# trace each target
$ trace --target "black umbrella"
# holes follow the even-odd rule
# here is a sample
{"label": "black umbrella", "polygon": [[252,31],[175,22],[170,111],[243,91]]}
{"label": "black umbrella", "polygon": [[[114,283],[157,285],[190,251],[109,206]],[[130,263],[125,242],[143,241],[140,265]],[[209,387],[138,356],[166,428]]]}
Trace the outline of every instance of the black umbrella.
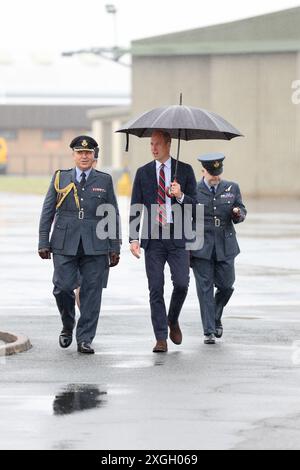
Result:
{"label": "black umbrella", "polygon": [[181,140],[190,141],[192,140],[209,139],[230,140],[236,137],[243,136],[240,132],[224,119],[220,116],[212,112],[200,108],[190,107],[182,105],[182,94],[180,97],[180,105],[156,108],[149,111],[130,121],[122,128],[116,132],[126,133],[127,137],[126,151],[128,151],[130,134],[140,137],[151,137],[154,130],[162,130],[167,132],[174,138],[178,138],[177,161],[175,175],[176,179],[180,152],[180,144]]}

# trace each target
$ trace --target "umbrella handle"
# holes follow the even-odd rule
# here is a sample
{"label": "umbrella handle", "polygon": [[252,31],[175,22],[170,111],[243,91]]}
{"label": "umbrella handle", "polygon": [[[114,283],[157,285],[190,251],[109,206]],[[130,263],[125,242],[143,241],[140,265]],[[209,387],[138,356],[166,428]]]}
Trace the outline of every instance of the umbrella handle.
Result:
{"label": "umbrella handle", "polygon": [[[170,198],[174,198],[174,197],[172,194],[171,196],[170,187],[167,187],[166,190],[166,195]],[[172,182],[176,183],[178,182],[177,179],[177,177],[174,177],[174,181]]]}

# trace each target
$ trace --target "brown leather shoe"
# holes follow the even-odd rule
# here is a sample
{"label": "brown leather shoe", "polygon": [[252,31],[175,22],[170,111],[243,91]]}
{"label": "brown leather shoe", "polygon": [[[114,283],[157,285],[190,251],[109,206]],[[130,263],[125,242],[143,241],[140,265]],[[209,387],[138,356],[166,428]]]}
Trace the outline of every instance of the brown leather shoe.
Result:
{"label": "brown leather shoe", "polygon": [[182,333],[178,321],[175,325],[171,325],[169,322],[170,334],[170,338],[173,343],[177,345],[180,345],[182,342]]}
{"label": "brown leather shoe", "polygon": [[168,352],[168,348],[167,341],[163,340],[159,340],[153,350],[153,353],[164,353]]}

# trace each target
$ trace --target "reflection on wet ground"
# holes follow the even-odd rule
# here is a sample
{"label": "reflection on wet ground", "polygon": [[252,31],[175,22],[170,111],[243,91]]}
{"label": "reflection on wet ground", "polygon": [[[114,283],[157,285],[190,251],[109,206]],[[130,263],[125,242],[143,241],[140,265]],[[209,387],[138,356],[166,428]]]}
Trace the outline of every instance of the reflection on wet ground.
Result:
{"label": "reflection on wet ground", "polygon": [[[123,355],[119,355],[120,360],[116,359],[116,360],[112,366],[112,368],[125,369],[137,369],[152,368],[157,366],[161,366],[168,365],[178,358],[178,357],[190,352],[189,350],[185,349],[184,353],[180,351],[169,351],[168,354],[154,354],[153,356],[149,356],[149,352],[145,352],[129,353],[128,352]],[[132,356],[128,359],[124,359],[124,356]],[[136,356],[144,356],[137,359]],[[96,353],[97,355],[101,355],[101,353]]]}
{"label": "reflection on wet ground", "polygon": [[67,415],[77,412],[89,410],[100,407],[105,405],[105,401],[103,397],[107,395],[107,392],[99,390],[98,386],[94,385],[74,384],[70,384],[61,392],[56,396],[54,401],[53,406],[54,415],[60,416]]}

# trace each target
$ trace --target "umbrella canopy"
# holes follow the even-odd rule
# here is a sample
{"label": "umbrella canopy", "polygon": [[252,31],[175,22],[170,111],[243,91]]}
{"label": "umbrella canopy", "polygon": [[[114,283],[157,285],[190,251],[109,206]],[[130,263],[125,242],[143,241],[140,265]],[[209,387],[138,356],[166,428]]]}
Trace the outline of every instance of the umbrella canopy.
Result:
{"label": "umbrella canopy", "polygon": [[138,117],[130,121],[122,128],[117,131],[127,135],[126,151],[128,151],[129,145],[129,134],[141,137],[151,137],[154,130],[162,130],[167,132],[174,138],[178,138],[177,161],[174,181],[176,181],[177,176],[178,164],[180,156],[180,144],[181,140],[188,141],[202,139],[208,139],[229,140],[243,135],[222,117],[212,112],[199,108],[184,106],[182,104],[182,94],[180,94],[180,105],[176,105],[156,108],[144,113]]}
{"label": "umbrella canopy", "polygon": [[118,132],[134,135],[138,137],[150,137],[154,130],[163,130],[169,132],[172,138],[179,138],[186,141],[202,139],[210,139],[229,140],[243,135],[222,117],[214,113],[204,109],[179,105],[174,106],[162,107],[151,110],[130,121],[117,131]]}

